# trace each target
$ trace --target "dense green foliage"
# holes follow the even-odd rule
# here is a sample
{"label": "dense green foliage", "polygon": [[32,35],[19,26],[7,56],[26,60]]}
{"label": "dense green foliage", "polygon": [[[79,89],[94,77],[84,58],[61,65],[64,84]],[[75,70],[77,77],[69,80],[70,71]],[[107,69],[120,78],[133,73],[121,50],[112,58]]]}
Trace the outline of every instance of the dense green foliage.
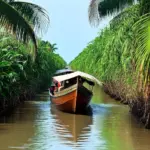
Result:
{"label": "dense green foliage", "polygon": [[[103,30],[98,37],[95,38],[83,51],[77,58],[71,62],[71,66],[75,69],[84,71],[94,75],[98,78],[104,83],[104,87],[105,91],[115,98],[129,104],[132,113],[137,116],[144,123],[146,128],[150,128],[150,79],[150,17],[149,8],[150,1],[144,0],[139,0],[140,3],[126,9],[122,12],[117,15],[110,23],[110,25]],[[95,11],[93,8],[96,3],[92,3],[95,4],[90,6],[93,11],[89,17],[100,17],[94,13]],[[111,5],[110,14],[114,11],[117,6]],[[101,1],[100,4],[107,2],[112,2],[109,0]],[[114,1],[117,2],[122,2],[124,1],[119,0]],[[124,0],[125,3],[133,2]],[[104,11],[104,17],[106,14]],[[100,13],[100,10],[97,11]],[[93,2],[97,0],[93,0]],[[124,4],[122,3],[122,7]],[[100,18],[98,18],[98,22]]]}
{"label": "dense green foliage", "polygon": [[49,42],[39,41],[38,52],[37,58],[36,58],[35,62],[33,62],[30,54],[29,53],[29,47],[26,46],[21,43],[19,43],[10,37],[8,37],[4,36],[0,38],[0,71],[0,107],[4,107],[8,105],[13,105],[20,101],[21,100],[25,99],[29,99],[30,97],[34,96],[37,91],[44,90],[48,88],[50,86],[51,78],[53,74],[56,70],[61,68],[65,66],[66,64],[62,58],[57,54],[53,53],[50,49],[46,44],[44,44]]}
{"label": "dense green foliage", "polygon": [[106,28],[91,42],[88,45],[80,54],[77,58],[70,63],[73,69],[81,70],[82,71],[87,72],[95,76],[103,82],[105,87],[109,90],[109,92],[124,100],[128,99],[133,100],[137,99],[139,93],[137,88],[138,82],[138,72],[136,72],[136,68],[138,71],[138,66],[136,62],[136,58],[135,56],[138,51],[137,48],[140,43],[136,43],[135,37],[138,30],[135,30],[133,26],[139,19],[139,9],[138,5],[137,5],[123,12],[118,16],[111,21],[110,26]]}
{"label": "dense green foliage", "polygon": [[[131,109],[131,112],[136,116],[144,123],[146,128],[150,128],[150,58],[150,1],[148,0],[112,0],[91,0],[89,8],[89,21],[97,25],[99,24],[102,18],[110,14],[114,14],[114,11],[116,16],[113,20],[109,30],[107,31],[110,33],[112,29],[118,27],[119,30],[117,30],[118,34],[114,37],[112,32],[112,38],[104,44],[111,43],[109,46],[110,51],[106,55],[110,57],[107,57],[106,59],[105,54],[101,56],[102,60],[107,61],[112,64],[104,67],[110,66],[110,70],[114,67],[114,73],[109,71],[104,74],[107,78],[108,74],[113,77],[104,82],[105,86],[109,93],[113,96],[117,96],[117,98],[127,100]],[[136,13],[132,13],[132,8],[127,11],[121,13],[124,8],[131,6],[131,5],[135,5],[136,8],[138,6]],[[102,40],[107,39],[107,35],[101,36]],[[102,74],[106,71],[102,69],[99,73]],[[106,47],[108,46],[104,47],[104,51],[108,48]],[[114,57],[113,61],[110,60]],[[116,72],[119,74],[116,76]],[[118,64],[122,64],[122,66]]]}
{"label": "dense green foliage", "polygon": [[19,1],[13,0],[0,0],[0,27],[4,27],[0,29],[3,30],[5,29],[5,31],[15,35],[17,39],[18,39],[24,42],[28,42],[31,39],[34,44],[35,56],[37,52],[37,45],[35,32],[38,33],[36,32],[42,31],[48,27],[49,22],[49,18],[45,10],[41,7],[37,5],[32,3]]}

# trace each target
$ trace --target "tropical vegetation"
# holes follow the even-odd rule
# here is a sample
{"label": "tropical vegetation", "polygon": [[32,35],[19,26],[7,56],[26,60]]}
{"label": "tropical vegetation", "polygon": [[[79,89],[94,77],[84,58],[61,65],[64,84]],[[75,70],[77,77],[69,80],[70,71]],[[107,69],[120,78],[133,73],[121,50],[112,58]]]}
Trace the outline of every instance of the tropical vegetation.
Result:
{"label": "tropical vegetation", "polygon": [[31,40],[34,45],[34,51],[35,57],[37,54],[37,48],[36,33],[38,33],[44,31],[44,29],[47,29],[49,22],[49,18],[45,10],[41,7],[37,5],[32,3],[19,1],[13,0],[0,0],[0,27],[1,27],[0,31],[6,31],[12,34],[14,34],[17,39],[22,41],[25,43],[29,42]]}
{"label": "tropical vegetation", "polygon": [[[57,54],[53,53],[57,50],[56,44],[51,44],[50,42],[41,40],[37,36],[38,33],[43,34],[46,30],[49,24],[49,17],[47,14],[46,10],[41,7],[37,5],[32,3],[13,0],[0,0],[0,61],[0,114],[8,108],[16,106],[20,101],[31,99],[36,93],[46,89],[50,86],[51,80],[52,75],[56,70],[65,66],[66,64],[64,60]],[[18,40],[22,42],[18,42]],[[22,44],[25,43],[26,45]]]}
{"label": "tropical vegetation", "polygon": [[95,39],[89,43],[87,47],[71,62],[71,66],[75,69],[81,70],[92,74],[101,80],[103,83],[105,91],[117,99],[129,104],[132,113],[140,118],[140,120],[144,123],[146,128],[150,128],[150,92],[150,83],[149,85],[150,77],[150,39],[149,41],[150,33],[150,1],[144,0],[139,0],[135,5],[134,0],[113,0],[115,1],[107,0],[101,1],[97,0],[93,0],[90,5],[89,10],[89,18],[92,23],[100,23],[102,17],[115,12],[115,16],[107,27],[103,29]]}
{"label": "tropical vegetation", "polygon": [[[65,66],[66,64],[64,60],[57,54],[53,53],[47,45],[48,41],[47,42],[40,40],[38,40],[38,54],[35,61],[32,61],[32,54],[31,56],[28,50],[28,47],[24,45],[24,44],[17,41],[9,35],[7,37],[6,35],[0,37],[0,70],[0,109],[1,111],[8,107],[17,105],[20,101],[27,100],[31,99],[36,93],[41,91],[43,90],[47,90],[50,85],[52,76],[55,71]],[[51,45],[50,42],[49,45]]]}

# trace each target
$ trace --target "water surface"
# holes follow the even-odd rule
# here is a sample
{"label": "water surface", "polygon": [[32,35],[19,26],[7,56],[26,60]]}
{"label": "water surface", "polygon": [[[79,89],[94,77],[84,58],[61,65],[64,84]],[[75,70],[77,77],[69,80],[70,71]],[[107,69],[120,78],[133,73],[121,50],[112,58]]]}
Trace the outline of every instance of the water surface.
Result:
{"label": "water surface", "polygon": [[55,109],[50,103],[48,92],[37,95],[37,98],[33,101],[28,101],[22,104],[8,117],[4,117],[0,119],[0,149],[3,150],[58,150],[126,150],[150,150],[150,130],[145,129],[130,115],[128,107],[119,103],[112,99],[108,96],[98,87],[94,91],[95,94],[92,100],[91,108],[88,114],[80,115],[75,115],[61,112]]}

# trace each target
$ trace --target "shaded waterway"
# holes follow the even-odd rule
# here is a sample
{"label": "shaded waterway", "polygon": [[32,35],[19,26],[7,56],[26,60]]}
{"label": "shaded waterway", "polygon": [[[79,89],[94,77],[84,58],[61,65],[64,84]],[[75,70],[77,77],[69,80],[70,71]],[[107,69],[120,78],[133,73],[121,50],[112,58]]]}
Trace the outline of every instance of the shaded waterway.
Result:
{"label": "shaded waterway", "polygon": [[36,96],[38,97],[33,101],[27,101],[14,111],[12,115],[6,117],[0,118],[0,150],[6,150],[10,149],[15,150],[21,149],[30,150],[73,150],[71,149],[80,150],[150,150],[150,145],[149,141],[150,137],[150,131],[145,129],[130,115],[128,107],[121,104],[112,99],[107,95],[98,87],[94,91],[95,95],[93,97],[90,111],[88,115],[76,115],[64,113],[57,110],[51,106],[49,96],[47,91],[42,94]]}

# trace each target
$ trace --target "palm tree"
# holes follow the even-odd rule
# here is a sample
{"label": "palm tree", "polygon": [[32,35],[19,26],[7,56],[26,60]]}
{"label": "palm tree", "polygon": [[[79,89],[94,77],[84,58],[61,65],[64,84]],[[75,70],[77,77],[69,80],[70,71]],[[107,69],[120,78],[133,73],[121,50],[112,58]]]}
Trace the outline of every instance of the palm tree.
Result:
{"label": "palm tree", "polygon": [[89,8],[89,19],[90,23],[94,23],[98,24],[101,18],[107,16],[105,15],[111,14],[115,12],[118,12],[129,6],[137,3],[137,1],[140,5],[140,12],[138,12],[142,15],[147,13],[150,12],[150,1],[148,0],[91,0],[91,2]]}
{"label": "palm tree", "polygon": [[[138,21],[134,22],[133,22],[132,26],[133,25],[130,30],[133,34],[134,38],[133,37],[133,42],[136,47],[135,50],[135,54],[134,58],[136,62],[136,68],[139,78],[139,80],[142,80],[142,86],[141,90],[145,91],[145,96],[146,94],[150,89],[150,42],[150,0],[136,0],[136,2],[135,4],[135,0],[92,0],[89,7],[89,21],[92,23],[99,23],[101,18],[107,16],[105,15],[111,14],[115,12],[120,12],[125,8],[131,5],[138,4],[135,6],[138,6],[138,12],[139,16]],[[118,20],[115,18],[119,18],[123,16],[122,14],[118,15],[113,19],[113,21]],[[149,99],[150,97],[150,93],[148,97]],[[120,28],[122,28],[121,25]]]}
{"label": "palm tree", "polygon": [[41,31],[47,27],[49,23],[49,18],[45,10],[39,6],[35,4],[27,2],[22,2],[14,0],[0,0],[0,26],[8,32],[15,35],[17,39],[22,41],[26,43],[27,42],[31,39],[33,43],[35,48],[35,56],[37,53],[37,46],[36,37],[35,33],[37,33],[37,31]]}
{"label": "palm tree", "polygon": [[57,52],[55,51],[59,48],[55,47],[58,45],[55,43],[54,44],[50,44],[50,48],[52,52]]}
{"label": "palm tree", "polygon": [[42,49],[45,50],[43,49],[48,49],[49,51],[54,52],[58,49],[56,46],[57,44],[56,43],[52,44],[48,41],[39,40],[39,44]]}

